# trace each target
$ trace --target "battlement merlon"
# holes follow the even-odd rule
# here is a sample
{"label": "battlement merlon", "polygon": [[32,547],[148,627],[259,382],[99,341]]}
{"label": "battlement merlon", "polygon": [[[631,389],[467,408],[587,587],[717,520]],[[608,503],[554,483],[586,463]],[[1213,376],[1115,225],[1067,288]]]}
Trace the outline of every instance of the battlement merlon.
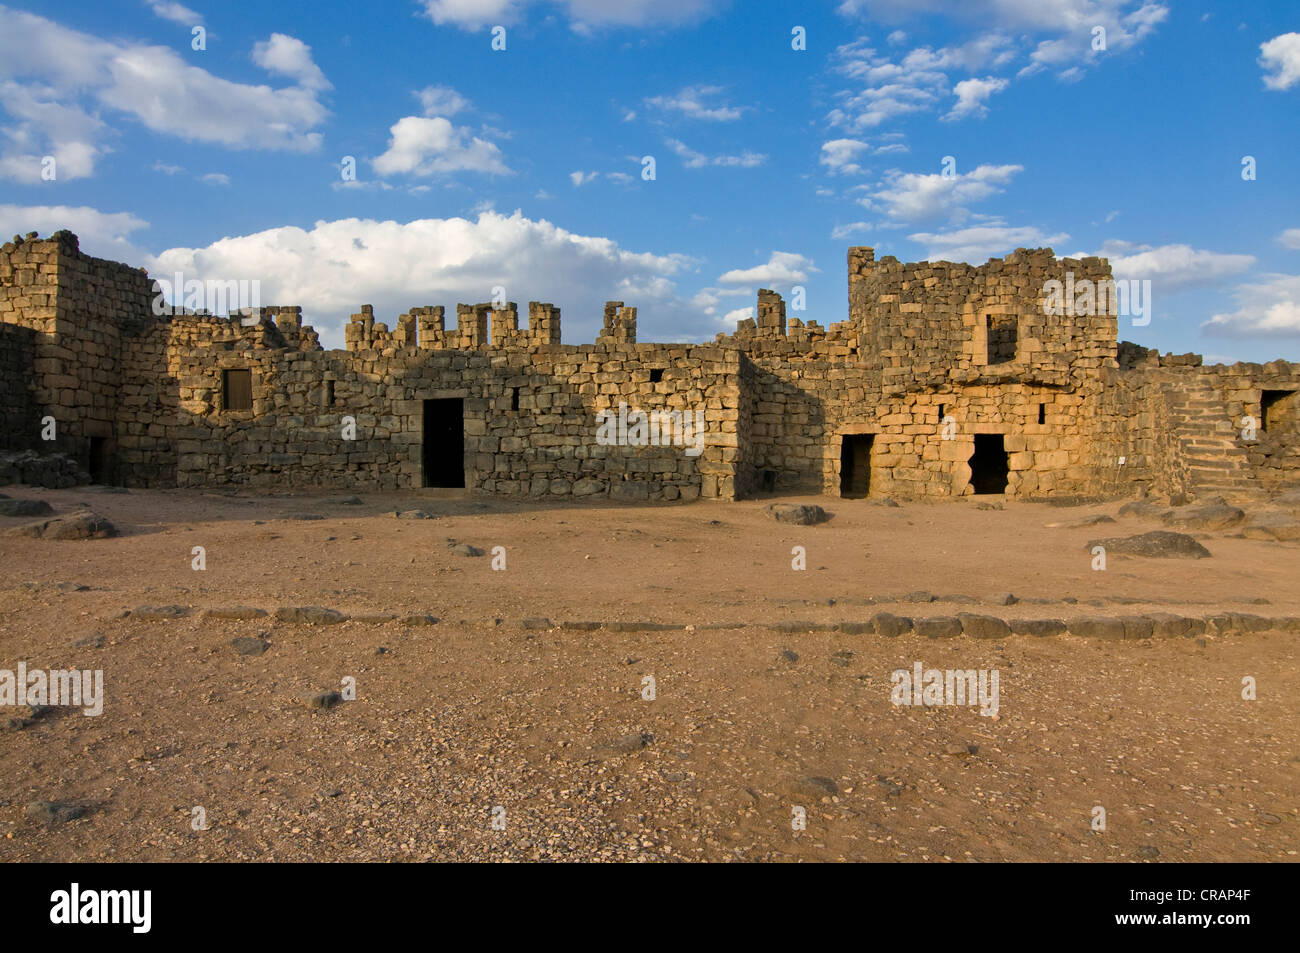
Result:
{"label": "battlement merlon", "polygon": [[528,304],[528,327],[520,328],[518,303],[508,301],[499,307],[492,303],[460,304],[456,306],[456,327],[447,328],[443,306],[413,307],[406,313],[399,316],[392,332],[384,322],[374,321],[373,306],[364,304],[345,327],[345,347],[350,351],[395,348],[417,348],[433,350],[480,349],[488,347],[523,347],[559,345],[561,335],[561,310],[551,303],[533,301]]}
{"label": "battlement merlon", "polygon": [[635,344],[637,339],[637,309],[633,307],[625,307],[623,301],[607,301],[604,308],[603,326],[596,343],[615,344]]}

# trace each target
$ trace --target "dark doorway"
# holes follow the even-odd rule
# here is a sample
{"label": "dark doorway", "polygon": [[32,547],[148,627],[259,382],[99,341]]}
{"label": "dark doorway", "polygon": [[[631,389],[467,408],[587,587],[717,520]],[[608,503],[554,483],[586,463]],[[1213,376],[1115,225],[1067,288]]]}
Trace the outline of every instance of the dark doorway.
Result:
{"label": "dark doorway", "polygon": [[447,398],[443,399],[428,399],[424,401],[423,454],[424,487],[461,488],[465,487],[463,398]]}
{"label": "dark doorway", "polygon": [[968,461],[971,468],[971,484],[976,494],[1004,494],[1008,484],[1009,465],[1008,455],[1004,447],[1004,439],[1002,434],[976,434],[974,438],[975,442],[975,451]]}
{"label": "dark doorway", "polygon": [[874,435],[868,434],[847,434],[842,437],[840,496],[847,498],[868,496],[870,484],[870,456]]}
{"label": "dark doorway", "polygon": [[88,471],[92,484],[106,485],[110,482],[107,456],[106,441],[104,437],[93,436],[89,438]]}

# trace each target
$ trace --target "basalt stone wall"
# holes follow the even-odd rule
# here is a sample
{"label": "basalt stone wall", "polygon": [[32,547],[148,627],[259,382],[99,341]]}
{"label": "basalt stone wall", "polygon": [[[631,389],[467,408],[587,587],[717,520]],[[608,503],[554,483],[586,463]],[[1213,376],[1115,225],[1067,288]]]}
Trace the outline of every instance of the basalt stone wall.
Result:
{"label": "basalt stone wall", "polygon": [[33,329],[12,323],[0,323],[0,450],[31,450],[39,440],[39,415],[32,391],[33,365],[37,343],[37,334]]}
{"label": "basalt stone wall", "polygon": [[[324,351],[296,307],[271,307],[230,319],[199,314],[153,315],[154,285],[142,271],[80,254],[74,235],[7,243],[0,252],[0,355],[3,446],[67,451],[83,462],[97,448],[100,478],[144,486],[248,485],[394,489],[419,487],[450,454],[468,489],[517,497],[605,496],[627,500],[731,499],[768,490],[840,493],[846,459],[859,477],[865,460],[871,494],[916,498],[972,495],[993,446],[1010,496],[1127,495],[1136,492],[1210,494],[1278,489],[1300,473],[1300,368],[1284,363],[1203,368],[1197,355],[1163,355],[1116,341],[1117,319],[1101,306],[1090,316],[1050,313],[1047,283],[1104,285],[1111,275],[1105,259],[1056,260],[1050,249],[1024,250],[982,266],[876,260],[870,248],[849,249],[849,320],[824,327],[789,315],[780,294],[761,288],[755,317],[708,345],[637,344],[636,308],[609,301],[596,344],[560,346],[560,309],[531,301],[524,328],[515,303],[457,305],[455,328],[447,328],[442,307],[414,307],[387,328],[366,305],[347,327],[347,351]],[[678,441],[637,443],[635,412],[703,412],[708,442],[697,457]],[[597,413],[626,407],[633,432],[620,444],[599,441]],[[435,400],[458,399],[459,420],[426,433]],[[58,421],[59,441],[38,445],[40,417]]]}
{"label": "basalt stone wall", "polygon": [[905,265],[890,257],[876,263],[872,249],[858,247],[849,251],[850,321],[792,338],[782,332],[784,309],[760,292],[760,321],[741,322],[734,339],[754,365],[745,378],[753,414],[744,464],[757,472],[744,480],[745,487],[761,483],[763,470],[775,474],[778,489],[840,492],[843,438],[870,435],[870,491],[872,495],[949,496],[973,494],[971,461],[979,434],[1001,435],[1008,470],[1007,495],[1033,496],[1088,493],[1115,482],[1109,449],[1097,442],[1131,411],[1119,403],[1103,409],[1103,373],[1116,369],[1115,316],[1105,312],[1089,318],[1049,314],[1042,293],[1048,280],[1102,282],[1110,278],[1109,265],[1103,259],[1057,260],[1049,249],[1023,251],[977,268],[943,262]]}
{"label": "basalt stone wall", "polygon": [[1036,382],[1061,388],[1080,381],[1103,367],[1116,365],[1117,317],[1104,310],[1092,315],[1052,314],[1044,290],[1050,280],[1082,289],[1084,280],[1094,285],[1112,278],[1109,263],[1101,258],[1057,259],[1050,248],[1022,250],[977,267],[947,262],[901,263],[890,255],[876,262],[871,248],[853,247],[848,252],[850,322],[858,328],[857,352],[863,363],[881,369],[884,394],[915,385],[937,387],[949,382],[976,384],[991,381]]}
{"label": "basalt stone wall", "polygon": [[178,444],[181,424],[177,381],[171,374],[167,359],[169,343],[173,329],[173,319],[168,317],[149,321],[123,337],[121,368],[122,376],[116,419],[116,445],[114,482],[122,485],[144,487],[171,487],[177,484]]}
{"label": "basalt stone wall", "polygon": [[[65,360],[76,356],[72,351],[61,352],[56,346],[55,331],[58,313],[58,244],[29,237],[0,246],[0,320],[3,324],[0,358],[3,362],[5,375],[4,385],[3,446],[12,449],[40,449],[41,418],[57,408]],[[65,436],[63,441],[43,445],[48,450],[70,449],[70,442]],[[75,378],[68,378],[67,383],[75,384]]]}
{"label": "basalt stone wall", "polygon": [[[715,346],[613,344],[459,349],[404,347],[327,351],[241,338],[245,330],[216,320],[200,326],[188,322],[186,338],[173,331],[168,349],[168,369],[177,382],[177,482],[184,487],[224,484],[398,489],[423,486],[426,468],[425,401],[458,397],[463,403],[463,464],[466,488],[498,494],[541,497],[604,496],[627,500],[734,499],[740,393],[739,353]],[[620,402],[629,410],[703,412],[707,441],[699,457],[687,454],[688,445],[622,445],[603,445],[597,441],[597,411],[618,410]],[[221,405],[222,371],[251,371],[253,409],[228,411]]]}
{"label": "basalt stone wall", "polygon": [[[96,475],[107,479],[115,469],[114,426],[121,382],[121,338],[148,315],[154,285],[143,270],[81,254],[75,234],[60,231],[48,239],[6,243],[0,250],[0,314],[5,322],[33,330],[32,398],[37,419],[27,429],[39,433],[39,417],[55,417],[57,440],[42,447],[68,453],[84,467],[99,469]],[[97,462],[91,467],[92,440],[97,441]]]}
{"label": "basalt stone wall", "polygon": [[[777,489],[839,493],[842,449],[845,436],[870,435],[870,494],[910,497],[971,495],[971,464],[978,434],[1001,434],[1008,470],[1008,496],[1092,493],[1110,477],[1095,439],[1101,413],[1101,386],[1075,390],[1034,383],[947,384],[939,388],[909,388],[897,396],[880,397],[878,371],[831,362],[814,351],[797,357],[764,353],[746,355],[753,365],[745,386],[753,412],[746,466],[776,471]],[[1125,411],[1117,407],[1112,411],[1117,422]]]}
{"label": "basalt stone wall", "polygon": [[[1204,369],[1210,386],[1223,398],[1227,417],[1236,427],[1236,438],[1245,451],[1250,473],[1267,491],[1293,488],[1300,473],[1300,365],[1278,360],[1265,364],[1241,363],[1227,366],[1215,365]],[[1253,442],[1242,436],[1246,416],[1253,417],[1255,425]]]}

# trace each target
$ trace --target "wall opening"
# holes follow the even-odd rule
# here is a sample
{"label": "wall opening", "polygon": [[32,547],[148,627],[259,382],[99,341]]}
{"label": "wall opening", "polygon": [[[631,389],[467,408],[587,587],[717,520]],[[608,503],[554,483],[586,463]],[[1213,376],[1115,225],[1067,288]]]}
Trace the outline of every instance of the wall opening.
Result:
{"label": "wall opening", "polygon": [[1005,449],[1003,434],[976,434],[974,438],[975,442],[975,451],[968,461],[971,469],[971,484],[976,494],[1004,494],[1008,485],[1009,465],[1008,455]]}
{"label": "wall opening", "polygon": [[518,411],[520,408],[520,388],[516,387],[512,388],[511,399],[511,411]]}
{"label": "wall opening", "polygon": [[465,487],[464,450],[464,415],[463,398],[446,398],[442,399],[425,399],[423,406],[423,483],[424,487],[461,488]]}
{"label": "wall opening", "polygon": [[224,411],[249,411],[253,409],[251,381],[251,371],[247,369],[228,369],[222,371],[222,405]]}
{"label": "wall opening", "polygon": [[1261,396],[1261,429],[1267,431],[1293,428],[1296,420],[1296,391],[1264,390]]}
{"label": "wall opening", "polygon": [[1045,424],[1045,403],[1040,403],[1038,406],[1038,424],[1042,425]]}
{"label": "wall opening", "polygon": [[323,402],[325,407],[332,407],[335,402],[335,382],[331,380],[326,380],[324,384]]}
{"label": "wall opening", "polygon": [[776,479],[777,475],[775,470],[767,469],[761,470],[760,481],[760,487],[763,492],[775,492],[776,488]]}
{"label": "wall opening", "polygon": [[89,440],[89,448],[87,469],[92,484],[107,485],[110,481],[106,438],[99,436],[91,436]]}
{"label": "wall opening", "polygon": [[987,345],[987,364],[994,365],[1015,361],[1018,339],[1018,321],[1015,315],[991,315],[986,315]]}
{"label": "wall opening", "polygon": [[655,368],[650,370],[650,382],[655,383],[662,382],[664,371],[662,368]]}
{"label": "wall opening", "polygon": [[864,497],[868,495],[870,486],[870,456],[874,435],[868,434],[847,434],[842,437],[840,495],[847,498]]}

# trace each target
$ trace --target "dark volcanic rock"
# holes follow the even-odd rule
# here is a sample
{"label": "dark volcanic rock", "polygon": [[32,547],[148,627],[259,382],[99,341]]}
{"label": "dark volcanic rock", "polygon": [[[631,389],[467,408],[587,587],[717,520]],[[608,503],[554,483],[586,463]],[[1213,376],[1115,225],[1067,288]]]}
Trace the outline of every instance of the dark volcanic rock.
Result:
{"label": "dark volcanic rock", "polygon": [[958,618],[947,616],[938,616],[926,618],[916,618],[913,623],[916,633],[921,636],[929,638],[953,638],[959,636],[962,632],[962,623]]}
{"label": "dark volcanic rock", "polygon": [[823,522],[830,518],[821,506],[805,504],[772,503],[765,508],[766,512],[778,521],[800,525],[812,525]]}
{"label": "dark volcanic rock", "polygon": [[5,499],[0,501],[0,516],[20,517],[41,516],[53,513],[53,509],[43,500]]}
{"label": "dark volcanic rock", "polygon": [[980,639],[990,639],[1003,638],[1011,634],[1010,626],[1003,619],[991,616],[968,613],[959,613],[958,617],[961,621],[964,633],[970,637]]}
{"label": "dark volcanic rock", "polygon": [[1236,526],[1246,518],[1243,510],[1221,502],[1185,507],[1177,507],[1161,515],[1162,522],[1169,526],[1182,529],[1220,530]]}
{"label": "dark volcanic rock", "polygon": [[87,511],[82,511],[16,527],[8,531],[8,535],[48,539],[65,540],[112,537],[117,535],[117,528],[107,519]]}
{"label": "dark volcanic rock", "polygon": [[336,610],[318,606],[306,606],[302,607],[280,607],[275,610],[275,619],[285,622],[311,624],[335,624],[347,621],[348,616]]}
{"label": "dark volcanic rock", "polygon": [[1109,554],[1120,554],[1159,558],[1208,558],[1212,554],[1194,538],[1185,534],[1167,531],[1153,531],[1133,536],[1092,540],[1087,543],[1085,549],[1090,552],[1094,546],[1103,546]]}
{"label": "dark volcanic rock", "polygon": [[873,618],[873,622],[876,634],[885,637],[895,637],[903,635],[913,628],[913,620],[908,617],[903,617],[884,612],[876,614]]}

